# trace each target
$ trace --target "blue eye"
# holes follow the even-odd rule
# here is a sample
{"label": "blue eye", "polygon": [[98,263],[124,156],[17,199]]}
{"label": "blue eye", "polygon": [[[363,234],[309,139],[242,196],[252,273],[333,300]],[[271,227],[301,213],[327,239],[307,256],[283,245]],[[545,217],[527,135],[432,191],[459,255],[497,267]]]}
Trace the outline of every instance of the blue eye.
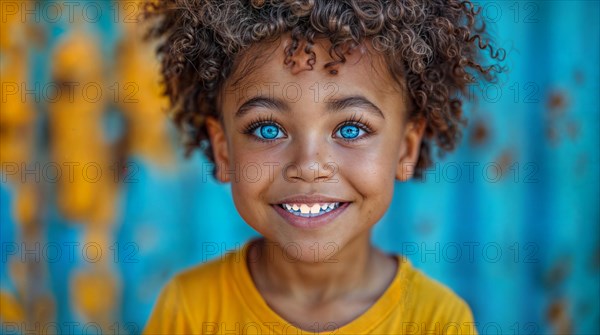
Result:
{"label": "blue eye", "polygon": [[355,125],[349,124],[351,125],[345,125],[341,127],[340,128],[336,134],[339,133],[342,138],[347,139],[353,139],[359,136],[359,134],[361,130],[364,132],[362,129]]}
{"label": "blue eye", "polygon": [[283,131],[280,131],[279,127],[273,124],[264,124],[266,125],[261,125],[257,127],[256,128],[253,132],[254,135],[262,139],[265,139],[270,140],[278,138],[277,136],[281,133],[283,135]]}

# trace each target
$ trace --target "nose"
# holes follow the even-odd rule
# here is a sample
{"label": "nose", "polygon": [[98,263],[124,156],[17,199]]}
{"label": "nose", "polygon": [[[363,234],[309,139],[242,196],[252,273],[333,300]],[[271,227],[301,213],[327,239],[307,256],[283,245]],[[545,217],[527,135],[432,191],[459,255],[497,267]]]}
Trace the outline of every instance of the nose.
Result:
{"label": "nose", "polygon": [[296,139],[289,149],[292,151],[292,160],[285,166],[284,175],[288,181],[293,182],[303,181],[308,183],[321,182],[327,181],[333,178],[337,170],[337,165],[330,154],[331,145],[323,134],[313,133],[306,133]]}

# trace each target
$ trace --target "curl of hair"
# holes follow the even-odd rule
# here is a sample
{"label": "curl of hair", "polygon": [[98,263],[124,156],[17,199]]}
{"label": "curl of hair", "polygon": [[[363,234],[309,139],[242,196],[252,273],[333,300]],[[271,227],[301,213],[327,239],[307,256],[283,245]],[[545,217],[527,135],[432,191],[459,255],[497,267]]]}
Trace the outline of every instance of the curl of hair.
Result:
{"label": "curl of hair", "polygon": [[[316,36],[328,38],[331,43],[329,53],[335,61],[325,66],[345,62],[343,45],[354,47],[369,39],[376,50],[384,54],[390,72],[395,80],[404,79],[410,100],[409,119],[425,121],[425,130],[415,171],[415,178],[422,178],[422,172],[432,164],[432,148],[436,145],[438,157],[454,149],[461,136],[461,126],[466,123],[463,113],[463,100],[458,97],[467,95],[468,85],[479,79],[490,82],[496,82],[496,74],[505,70],[498,64],[507,56],[504,49],[495,49],[490,42],[480,10],[469,1],[445,0],[344,0],[340,1],[318,0],[157,0],[146,3],[142,17],[152,22],[145,38],[159,41],[157,50],[166,94],[170,100],[170,112],[176,124],[183,132],[187,155],[195,148],[200,148],[211,162],[215,162],[204,121],[206,116],[220,117],[216,104],[216,98],[224,82],[232,72],[236,58],[251,45],[264,41],[272,41],[284,33],[291,33],[292,42],[285,51],[287,62],[302,40],[306,41],[305,52],[311,56],[309,64],[314,64],[314,40]],[[483,65],[486,51],[495,64]]]}

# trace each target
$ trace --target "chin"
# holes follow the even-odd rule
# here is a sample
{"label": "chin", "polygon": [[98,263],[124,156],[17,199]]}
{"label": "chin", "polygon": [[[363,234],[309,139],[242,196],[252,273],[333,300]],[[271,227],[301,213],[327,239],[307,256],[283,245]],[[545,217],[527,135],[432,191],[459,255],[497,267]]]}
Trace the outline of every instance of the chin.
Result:
{"label": "chin", "polygon": [[336,255],[342,250],[343,245],[339,238],[332,238],[318,237],[313,234],[309,236],[288,236],[285,238],[277,238],[273,239],[266,237],[264,238],[270,243],[268,252],[278,252],[291,262],[316,263],[322,262],[331,263],[336,263]]}

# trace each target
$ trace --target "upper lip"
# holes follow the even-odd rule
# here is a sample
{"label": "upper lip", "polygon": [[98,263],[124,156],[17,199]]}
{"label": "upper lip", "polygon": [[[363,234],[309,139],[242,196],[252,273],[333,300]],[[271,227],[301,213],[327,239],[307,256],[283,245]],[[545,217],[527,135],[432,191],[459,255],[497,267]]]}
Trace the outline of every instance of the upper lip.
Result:
{"label": "upper lip", "polygon": [[278,204],[276,205],[287,203],[287,204],[300,203],[308,204],[321,203],[349,202],[339,198],[331,197],[323,195],[293,195],[295,196],[290,196],[283,199],[273,204]]}

